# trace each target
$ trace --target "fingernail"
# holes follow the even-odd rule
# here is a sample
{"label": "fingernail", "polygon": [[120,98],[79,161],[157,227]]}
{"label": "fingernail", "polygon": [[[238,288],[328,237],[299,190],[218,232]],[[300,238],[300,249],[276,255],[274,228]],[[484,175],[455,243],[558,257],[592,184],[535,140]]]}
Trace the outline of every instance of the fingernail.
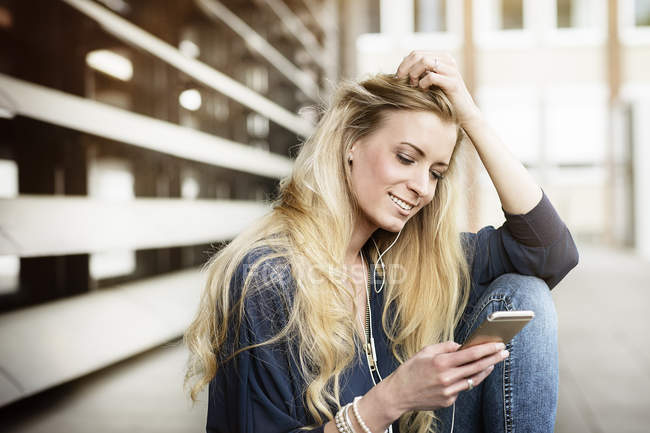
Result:
{"label": "fingernail", "polygon": [[502,357],[505,358],[509,356],[509,352],[507,350],[503,350],[501,353]]}
{"label": "fingernail", "polygon": [[505,344],[503,343],[497,343],[496,345],[496,349],[497,351],[505,349]]}

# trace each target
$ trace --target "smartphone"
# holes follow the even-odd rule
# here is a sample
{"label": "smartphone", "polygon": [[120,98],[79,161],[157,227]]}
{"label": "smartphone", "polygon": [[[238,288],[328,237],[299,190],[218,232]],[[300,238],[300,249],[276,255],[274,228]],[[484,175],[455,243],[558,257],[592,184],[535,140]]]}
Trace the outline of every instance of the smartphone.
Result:
{"label": "smartphone", "polygon": [[459,350],[476,345],[489,342],[502,342],[506,344],[531,320],[534,318],[534,312],[529,310],[522,310],[518,311],[500,311],[491,313],[481,325],[473,331]]}

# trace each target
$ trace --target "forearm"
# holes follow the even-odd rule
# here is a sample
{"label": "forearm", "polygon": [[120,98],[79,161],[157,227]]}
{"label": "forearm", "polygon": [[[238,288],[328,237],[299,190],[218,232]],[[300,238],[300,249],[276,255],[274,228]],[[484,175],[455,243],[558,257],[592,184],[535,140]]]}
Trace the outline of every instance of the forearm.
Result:
{"label": "forearm", "polygon": [[519,160],[515,158],[481,114],[478,114],[463,124],[463,128],[471,140],[497,191],[504,210],[512,214],[524,214],[533,209],[542,197],[542,190]]}
{"label": "forearm", "polygon": [[[402,412],[397,403],[392,400],[393,394],[389,392],[387,378],[371,389],[359,400],[358,405],[359,413],[371,432],[376,433],[384,432],[388,427],[392,423],[401,416]],[[359,433],[363,432],[363,430],[355,418],[351,407],[349,413],[354,430]],[[337,433],[338,431],[334,421],[330,421],[325,426],[324,433]]]}

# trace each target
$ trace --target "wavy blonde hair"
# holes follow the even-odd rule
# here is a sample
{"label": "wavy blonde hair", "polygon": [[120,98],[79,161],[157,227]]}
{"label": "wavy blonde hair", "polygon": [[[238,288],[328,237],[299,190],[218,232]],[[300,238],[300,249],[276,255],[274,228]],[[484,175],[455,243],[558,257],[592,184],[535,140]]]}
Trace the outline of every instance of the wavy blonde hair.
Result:
{"label": "wavy blonde hair", "polygon": [[[227,359],[250,348],[291,338],[297,350],[292,356],[297,360],[305,386],[304,393],[305,405],[315,422],[310,428],[334,418],[334,408],[339,408],[339,377],[355,358],[355,334],[363,340],[357,325],[355,299],[349,274],[341,267],[350,241],[358,205],[352,193],[347,155],[354,142],[378,130],[386,113],[391,110],[429,111],[457,126],[457,141],[445,178],[439,181],[433,200],[405,224],[398,242],[384,256],[385,264],[400,264],[403,271],[399,282],[387,271],[382,322],[394,356],[401,364],[427,345],[453,339],[453,332],[466,305],[469,291],[469,274],[458,227],[461,202],[458,198],[462,177],[461,149],[464,135],[450,102],[440,88],[420,89],[390,75],[378,74],[360,82],[344,81],[338,86],[328,107],[321,107],[321,118],[313,134],[306,139],[295,161],[291,175],[280,181],[279,194],[268,214],[240,234],[206,263],[207,277],[198,312],[183,338],[190,351],[184,386],[191,382],[190,397],[194,402],[198,394],[211,380],[223,363],[227,332],[242,325],[243,304],[254,271],[245,279],[240,299],[231,299],[230,282],[238,265],[250,251],[259,246],[269,246],[289,264],[295,284],[288,318],[274,337],[265,342],[233,351]],[[422,433],[435,430],[433,411],[412,411],[400,417],[400,431]],[[372,236],[382,251],[393,241],[395,234],[378,229]],[[270,259],[264,255],[252,268]],[[373,262],[377,260],[377,252],[370,252]]]}

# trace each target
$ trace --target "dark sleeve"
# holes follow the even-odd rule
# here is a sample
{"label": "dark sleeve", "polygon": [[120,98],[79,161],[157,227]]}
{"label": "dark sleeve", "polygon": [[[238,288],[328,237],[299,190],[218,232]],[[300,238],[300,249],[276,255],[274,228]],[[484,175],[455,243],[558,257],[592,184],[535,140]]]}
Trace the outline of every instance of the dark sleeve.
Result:
{"label": "dark sleeve", "polygon": [[[301,398],[301,388],[290,357],[287,343],[276,343],[255,348],[242,352],[219,369],[209,386],[206,432],[250,433],[261,432],[275,433],[305,431],[298,429],[312,422],[307,420]],[[236,299],[240,298],[244,280],[250,270],[252,280],[250,288],[244,299],[244,315],[240,327],[230,329],[226,351],[232,354],[232,349],[262,342],[274,335],[286,324],[290,291],[294,281],[284,259],[265,260],[258,268],[250,268],[260,253],[249,253],[239,266],[231,282],[231,293]],[[323,426],[311,431],[323,432]]]}
{"label": "dark sleeve", "polygon": [[518,215],[510,214],[503,209],[506,220],[503,225],[496,229],[492,226],[484,227],[476,233],[463,233],[461,237],[471,271],[472,280],[482,285],[486,285],[504,273],[516,273],[536,276],[544,280],[550,288],[555,287],[578,262],[578,250],[568,229],[555,210],[544,192],[542,198],[532,210],[525,214]]}

